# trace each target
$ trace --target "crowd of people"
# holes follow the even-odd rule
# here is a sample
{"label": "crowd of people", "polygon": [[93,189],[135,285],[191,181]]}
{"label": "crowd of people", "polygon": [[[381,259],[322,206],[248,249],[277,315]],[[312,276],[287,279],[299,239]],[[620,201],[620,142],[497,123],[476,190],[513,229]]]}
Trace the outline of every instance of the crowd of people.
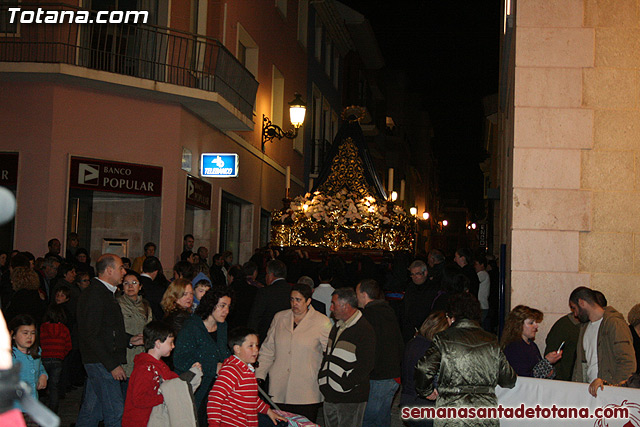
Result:
{"label": "crowd of people", "polygon": [[[87,250],[78,247],[78,235],[68,235],[66,257],[60,256],[61,244],[56,238],[48,241],[49,252],[39,259],[27,252],[0,253],[0,303],[12,337],[13,358],[22,364],[21,378],[30,385],[32,394],[55,412],[70,389],[85,387],[76,426],[138,426],[177,416],[185,425],[242,426],[275,425],[287,413],[299,414],[316,423],[321,412],[325,427],[391,426],[391,404],[399,389],[401,407],[496,406],[495,386],[513,387],[518,375],[590,383],[588,391],[595,396],[605,385],[637,386],[640,349],[640,303],[632,308],[627,323],[600,292],[581,286],[567,297],[571,312],[557,320],[548,334],[542,355],[534,339],[545,314],[535,308],[519,305],[509,312],[501,339],[497,340],[497,266],[494,260],[460,247],[449,260],[438,249],[415,259],[403,253],[376,261],[359,254],[348,263],[336,254],[314,261],[302,250],[259,250],[244,265],[234,265],[232,252],[216,253],[210,260],[205,246],[194,251],[194,236],[184,236],[184,248],[168,279],[156,254],[157,246],[151,241],[144,246],[144,254],[132,260],[103,253],[92,266]],[[259,396],[258,385],[268,394],[280,412],[276,411]],[[434,425],[434,420],[403,420],[408,425]]]}

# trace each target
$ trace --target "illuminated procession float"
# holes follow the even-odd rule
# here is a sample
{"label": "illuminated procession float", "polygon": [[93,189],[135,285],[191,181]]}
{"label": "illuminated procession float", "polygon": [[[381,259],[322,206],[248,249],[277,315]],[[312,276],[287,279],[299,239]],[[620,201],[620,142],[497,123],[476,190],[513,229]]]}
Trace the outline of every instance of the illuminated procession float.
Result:
{"label": "illuminated procession float", "polygon": [[314,248],[339,252],[351,250],[398,251],[414,251],[415,218],[388,197],[375,170],[359,124],[362,111],[359,107],[349,107],[343,113],[344,122],[335,139],[323,168],[311,192],[290,199],[285,197],[283,209],[272,211],[272,245],[279,247]]}

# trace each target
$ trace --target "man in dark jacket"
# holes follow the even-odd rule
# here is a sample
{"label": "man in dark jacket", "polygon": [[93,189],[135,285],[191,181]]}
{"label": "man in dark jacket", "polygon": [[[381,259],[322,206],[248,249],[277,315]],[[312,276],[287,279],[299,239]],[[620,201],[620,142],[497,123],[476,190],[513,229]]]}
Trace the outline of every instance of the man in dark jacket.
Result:
{"label": "man in dark jacket", "polygon": [[227,278],[226,269],[224,269],[224,260],[219,252],[213,256],[212,260],[212,264],[209,270],[211,280],[213,285],[220,285],[227,286]]}
{"label": "man in dark jacket", "polygon": [[385,300],[381,299],[381,290],[377,282],[372,279],[364,279],[356,286],[356,293],[359,305],[365,318],[373,327],[376,337],[376,348],[374,368],[370,375],[370,390],[362,427],[385,426],[391,425],[391,405],[394,396],[399,387],[399,379],[401,372],[402,355],[404,345],[399,325],[394,311]]}
{"label": "man in dark jacket", "polygon": [[141,336],[129,337],[125,332],[123,316],[114,295],[125,274],[121,258],[112,254],[103,254],[96,263],[97,278],[93,278],[90,284],[82,293],[78,302],[77,316],[80,341],[80,350],[87,375],[87,379],[83,402],[78,415],[76,425],[80,427],[97,425],[103,419],[105,427],[121,425],[124,403],[120,382],[126,380],[126,375],[122,366],[126,361],[126,348],[143,344]]}
{"label": "man in dark jacket", "polygon": [[459,248],[455,253],[454,261],[461,269],[461,273],[469,279],[468,290],[474,297],[478,298],[478,294],[480,281],[473,266],[474,264],[473,254],[471,250],[467,248]]}
{"label": "man in dark jacket", "polygon": [[323,410],[325,427],[361,427],[369,394],[370,384],[370,374],[374,367],[376,343],[373,328],[358,309],[358,302],[354,289],[350,288],[338,288],[333,294],[330,308],[337,322],[331,329],[318,378],[321,392],[325,399]]}
{"label": "man in dark jacket", "polygon": [[564,343],[562,357],[559,361],[554,364],[553,367],[556,373],[555,380],[567,381],[571,381],[576,355],[577,344],[580,331],[580,322],[571,312],[557,320],[551,328],[546,338],[546,347],[543,354],[558,350],[561,344]]}
{"label": "man in dark jacket", "polygon": [[403,327],[402,331],[404,341],[407,342],[413,337],[431,311],[434,300],[438,293],[439,289],[432,281],[427,280],[428,277],[427,266],[422,260],[416,260],[410,264],[409,269],[411,280],[407,286],[403,301],[404,306]]}
{"label": "man in dark jacket", "polygon": [[[243,267],[242,272],[238,277],[235,277],[230,286],[234,293],[233,307],[226,320],[230,329],[240,326],[246,327],[253,305],[257,292],[259,288],[251,285],[248,281],[252,272],[250,267]],[[267,336],[261,337],[263,340]]]}
{"label": "man in dark jacket", "polygon": [[144,297],[149,303],[152,310],[153,319],[160,320],[164,318],[164,312],[160,304],[167,287],[166,287],[161,278],[162,266],[158,258],[154,256],[147,256],[144,260],[142,264],[141,284]]}
{"label": "man in dark jacket", "polygon": [[291,286],[286,282],[287,269],[284,263],[278,260],[273,260],[268,262],[266,269],[266,287],[258,289],[251,311],[248,324],[250,328],[257,330],[261,341],[265,339],[273,318],[277,312],[291,308],[290,303]]}

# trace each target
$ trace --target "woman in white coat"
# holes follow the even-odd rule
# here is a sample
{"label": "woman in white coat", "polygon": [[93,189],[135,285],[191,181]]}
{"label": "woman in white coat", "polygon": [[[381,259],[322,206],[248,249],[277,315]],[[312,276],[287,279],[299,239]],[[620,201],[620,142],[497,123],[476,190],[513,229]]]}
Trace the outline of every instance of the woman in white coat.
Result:
{"label": "woman in white coat", "polygon": [[322,396],[319,389],[317,377],[332,324],[328,317],[314,309],[311,305],[312,290],[310,286],[305,284],[297,284],[292,287],[290,297],[291,309],[278,312],[272,322],[266,338],[260,349],[259,366],[256,370],[257,380],[264,380],[269,374],[269,394],[273,397],[273,401],[283,410],[302,415],[315,423],[318,411],[322,404]]}

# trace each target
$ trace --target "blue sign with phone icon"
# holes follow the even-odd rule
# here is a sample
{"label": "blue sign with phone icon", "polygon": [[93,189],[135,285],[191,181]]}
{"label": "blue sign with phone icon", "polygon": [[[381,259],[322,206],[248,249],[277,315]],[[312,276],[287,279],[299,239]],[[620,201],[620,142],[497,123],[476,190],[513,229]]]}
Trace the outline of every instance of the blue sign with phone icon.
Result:
{"label": "blue sign with phone icon", "polygon": [[202,177],[224,178],[231,177],[237,177],[238,173],[238,154],[222,153],[203,153],[201,156],[201,168],[200,172]]}

